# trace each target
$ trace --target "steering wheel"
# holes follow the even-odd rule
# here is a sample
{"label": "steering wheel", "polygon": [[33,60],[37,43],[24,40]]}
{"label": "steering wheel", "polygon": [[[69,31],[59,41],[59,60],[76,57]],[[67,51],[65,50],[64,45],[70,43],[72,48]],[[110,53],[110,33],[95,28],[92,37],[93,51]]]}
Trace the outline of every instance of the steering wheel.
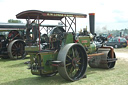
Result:
{"label": "steering wheel", "polygon": [[53,36],[56,37],[56,40],[61,40],[63,37],[63,32],[67,32],[62,28],[64,27],[56,27],[50,32],[50,36],[53,37]]}
{"label": "steering wheel", "polygon": [[47,34],[43,34],[41,37],[41,42],[44,43],[48,43],[49,42],[49,38]]}

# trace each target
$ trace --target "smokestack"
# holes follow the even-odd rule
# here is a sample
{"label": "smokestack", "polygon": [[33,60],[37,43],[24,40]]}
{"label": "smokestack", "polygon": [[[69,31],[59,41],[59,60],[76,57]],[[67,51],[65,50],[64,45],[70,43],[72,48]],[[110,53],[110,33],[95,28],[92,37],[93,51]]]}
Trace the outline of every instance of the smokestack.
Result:
{"label": "smokestack", "polygon": [[90,27],[90,31],[94,36],[95,30],[95,13],[89,13],[89,23]]}

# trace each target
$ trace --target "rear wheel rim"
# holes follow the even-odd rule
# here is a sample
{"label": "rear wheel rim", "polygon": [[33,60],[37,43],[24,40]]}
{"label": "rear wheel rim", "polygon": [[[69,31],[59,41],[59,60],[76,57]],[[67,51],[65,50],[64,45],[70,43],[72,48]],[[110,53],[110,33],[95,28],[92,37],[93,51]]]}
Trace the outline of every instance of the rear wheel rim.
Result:
{"label": "rear wheel rim", "polygon": [[9,55],[9,57],[12,59],[21,59],[25,57],[25,46],[22,41],[15,41],[11,43],[10,44],[8,49]]}
{"label": "rear wheel rim", "polygon": [[[81,79],[84,75],[86,70],[87,64],[87,57],[85,51],[82,47],[77,44],[73,44],[75,45],[70,45],[69,48],[66,49],[69,51],[64,52],[63,50],[63,53],[66,53],[66,56],[62,56],[62,55],[60,56],[65,57],[64,60],[61,61],[64,61],[64,67],[62,67],[59,69],[58,70],[61,76],[66,79],[71,81],[75,81]],[[65,70],[62,70],[63,69]]]}

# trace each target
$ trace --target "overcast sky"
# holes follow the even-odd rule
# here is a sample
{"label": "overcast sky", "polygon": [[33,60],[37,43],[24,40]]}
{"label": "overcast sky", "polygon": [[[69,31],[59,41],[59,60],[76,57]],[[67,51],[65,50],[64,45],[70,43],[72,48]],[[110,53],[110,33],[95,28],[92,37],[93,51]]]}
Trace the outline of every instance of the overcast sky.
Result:
{"label": "overcast sky", "polygon": [[[0,0],[0,22],[7,22],[9,18],[10,19],[16,19],[15,15],[22,11],[29,10],[34,10],[51,11],[57,11],[68,12],[83,13],[88,15],[88,13],[95,13],[95,26],[96,30],[104,28],[111,30],[114,29],[121,29],[128,28],[128,1],[126,0]],[[82,28],[89,24],[88,22],[89,22],[88,18],[81,21],[81,22],[79,21],[77,26],[78,28]]]}

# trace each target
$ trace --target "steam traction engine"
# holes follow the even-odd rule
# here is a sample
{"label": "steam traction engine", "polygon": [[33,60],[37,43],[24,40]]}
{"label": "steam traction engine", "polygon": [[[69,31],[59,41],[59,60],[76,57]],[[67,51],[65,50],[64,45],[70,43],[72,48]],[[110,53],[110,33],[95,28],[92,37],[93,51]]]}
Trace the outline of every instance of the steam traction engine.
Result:
{"label": "steam traction engine", "polygon": [[[85,74],[87,67],[88,63],[90,67],[95,68],[102,68],[109,69],[114,67],[115,66],[116,58],[114,51],[112,47],[104,47],[101,43],[101,46],[97,46],[94,42],[95,37],[91,37],[92,35],[85,30],[79,34],[76,34],[76,18],[86,18],[86,14],[75,13],[57,12],[42,11],[34,10],[27,10],[29,11],[24,11],[16,15],[17,18],[22,19],[26,19],[27,21],[27,29],[26,38],[27,45],[25,49],[30,56],[30,66],[31,72],[33,75],[50,76],[56,75],[56,73],[59,73],[63,78],[67,80],[74,81],[81,79]],[[48,28],[43,28],[45,27],[40,24],[46,20],[60,20],[62,24],[63,22],[64,27],[62,26],[56,26],[52,28],[46,27]],[[90,28],[93,35],[94,35],[94,15],[93,13],[89,15],[90,19]],[[41,34],[42,29],[45,29],[47,32],[47,34]],[[105,41],[104,37],[102,40]],[[31,35],[30,31],[31,32],[33,33]]]}
{"label": "steam traction engine", "polygon": [[0,23],[0,57],[6,59],[6,58],[15,59],[21,59],[25,57],[25,47],[24,36],[25,24],[21,24],[7,23]]}

